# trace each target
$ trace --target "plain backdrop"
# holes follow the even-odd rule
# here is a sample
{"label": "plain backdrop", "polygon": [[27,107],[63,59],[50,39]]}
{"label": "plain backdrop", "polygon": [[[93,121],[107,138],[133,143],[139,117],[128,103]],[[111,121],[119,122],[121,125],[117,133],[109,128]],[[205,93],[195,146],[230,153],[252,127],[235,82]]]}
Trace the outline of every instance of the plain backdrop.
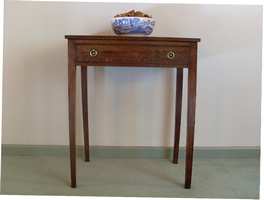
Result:
{"label": "plain backdrop", "polygon": [[[262,6],[199,5],[100,3],[24,2],[6,1],[5,6],[4,31],[3,121],[3,144],[68,145],[67,78],[67,42],[63,36],[67,34],[90,34],[113,35],[110,22],[111,18],[118,13],[124,12],[132,9],[137,9],[152,15],[157,22],[152,36],[187,37],[196,37],[200,38],[198,58],[198,76],[195,145],[207,147],[260,146],[261,56],[262,26]],[[90,136],[91,145],[124,146],[172,146],[173,142],[174,110],[175,98],[175,80],[176,70],[163,68],[96,68],[90,67],[88,73]],[[78,69],[77,90],[77,144],[83,144],[80,96],[80,73]],[[183,111],[181,133],[181,146],[185,145],[186,129],[186,107],[187,71],[184,71]]]}

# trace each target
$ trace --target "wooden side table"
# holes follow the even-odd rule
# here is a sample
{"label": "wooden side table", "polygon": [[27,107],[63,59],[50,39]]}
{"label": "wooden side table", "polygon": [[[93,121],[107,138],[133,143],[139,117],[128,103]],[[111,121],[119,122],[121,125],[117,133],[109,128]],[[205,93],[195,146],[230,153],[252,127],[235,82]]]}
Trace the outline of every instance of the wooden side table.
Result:
{"label": "wooden side table", "polygon": [[93,66],[98,67],[103,66],[136,67],[134,66],[153,67],[177,68],[176,89],[175,133],[173,163],[177,163],[178,159],[180,132],[182,101],[183,73],[183,68],[188,68],[188,75],[187,132],[186,157],[185,176],[185,188],[191,188],[194,136],[195,118],[196,96],[197,58],[197,43],[201,40],[197,38],[176,38],[154,37],[137,37],[115,36],[104,36],[66,35],[65,38],[68,39],[68,80],[69,114],[69,129],[70,151],[71,183],[71,187],[76,187],[76,154],[75,131],[75,115],[76,93],[76,71],[77,65],[81,67],[82,104],[83,114],[84,143],[85,151],[85,161],[89,161],[89,137],[87,87],[87,66]]}

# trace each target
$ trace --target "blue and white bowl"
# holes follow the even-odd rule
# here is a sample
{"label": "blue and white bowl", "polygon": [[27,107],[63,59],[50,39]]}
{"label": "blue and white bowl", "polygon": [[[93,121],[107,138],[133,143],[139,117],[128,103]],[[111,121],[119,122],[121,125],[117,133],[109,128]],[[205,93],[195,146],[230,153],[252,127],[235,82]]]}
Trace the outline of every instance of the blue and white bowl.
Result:
{"label": "blue and white bowl", "polygon": [[112,27],[115,33],[118,34],[142,34],[147,35],[151,34],[154,28],[155,22],[152,18],[144,17],[114,17],[116,18],[112,18]]}

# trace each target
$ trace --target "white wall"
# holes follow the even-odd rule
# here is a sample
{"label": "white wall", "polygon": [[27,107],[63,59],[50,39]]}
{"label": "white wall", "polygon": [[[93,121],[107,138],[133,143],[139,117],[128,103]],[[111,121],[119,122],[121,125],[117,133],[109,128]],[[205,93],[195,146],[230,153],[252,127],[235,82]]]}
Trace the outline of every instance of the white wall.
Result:
{"label": "white wall", "polygon": [[[67,45],[64,34],[113,34],[110,25],[110,18],[116,14],[131,9],[139,9],[153,15],[156,20],[156,26],[152,36],[201,37],[201,42],[199,46],[198,69],[197,113],[195,144],[199,146],[256,146],[260,144],[260,104],[261,70],[261,42],[262,10],[260,6],[178,5],[125,4],[103,3],[99,4],[85,3],[6,2],[5,9],[4,85],[3,102],[3,144],[68,144],[67,82]],[[175,69],[117,68],[90,68],[88,73],[89,87],[90,122],[91,128],[90,137],[92,145],[127,146],[171,146],[173,142],[173,134],[175,83]],[[80,81],[78,75],[77,142],[82,145],[82,137],[80,101]],[[181,145],[185,145],[186,127],[186,84],[187,72],[185,72],[182,134]]]}

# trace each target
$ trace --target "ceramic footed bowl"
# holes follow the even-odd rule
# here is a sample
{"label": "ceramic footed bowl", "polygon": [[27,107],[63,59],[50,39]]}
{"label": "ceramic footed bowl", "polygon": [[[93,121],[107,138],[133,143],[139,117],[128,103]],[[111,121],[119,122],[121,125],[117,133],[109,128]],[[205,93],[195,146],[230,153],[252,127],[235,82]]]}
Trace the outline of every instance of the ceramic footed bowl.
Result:
{"label": "ceramic footed bowl", "polygon": [[118,34],[140,34],[149,35],[151,34],[153,30],[155,25],[155,21],[151,18],[145,17],[116,17],[112,19],[112,27],[115,33]]}

